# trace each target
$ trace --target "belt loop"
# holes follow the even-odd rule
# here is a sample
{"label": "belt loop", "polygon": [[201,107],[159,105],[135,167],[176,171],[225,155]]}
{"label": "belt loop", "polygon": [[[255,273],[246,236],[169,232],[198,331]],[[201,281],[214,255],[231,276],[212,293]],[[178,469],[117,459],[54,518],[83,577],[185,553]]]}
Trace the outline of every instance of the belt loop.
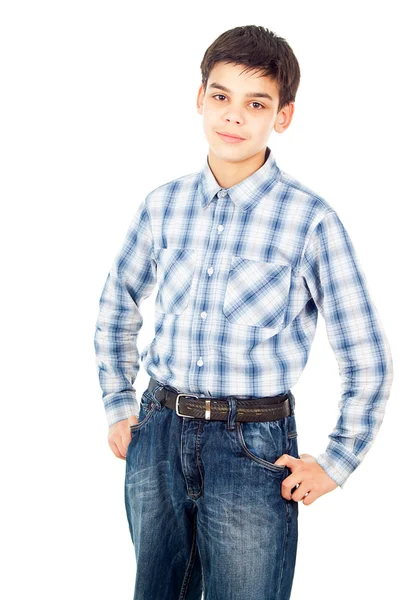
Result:
{"label": "belt loop", "polygon": [[294,415],[295,411],[295,399],[294,395],[291,390],[288,390],[287,393],[289,397],[290,404],[291,410],[291,415]]}
{"label": "belt loop", "polygon": [[234,397],[228,396],[227,399],[229,410],[227,420],[227,429],[230,430],[234,430],[236,426],[237,404],[237,399]]}
{"label": "belt loop", "polygon": [[157,382],[155,386],[152,388],[150,392],[156,404],[158,410],[160,410],[162,407],[161,399],[160,401],[156,396],[156,392],[159,390],[164,388],[164,386],[162,383],[158,382]]}

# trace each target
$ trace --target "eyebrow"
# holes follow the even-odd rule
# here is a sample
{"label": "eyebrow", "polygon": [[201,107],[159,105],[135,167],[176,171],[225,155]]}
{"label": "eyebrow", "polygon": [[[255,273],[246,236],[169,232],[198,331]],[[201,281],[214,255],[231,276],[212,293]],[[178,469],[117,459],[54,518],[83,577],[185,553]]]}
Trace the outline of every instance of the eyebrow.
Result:
{"label": "eyebrow", "polygon": [[[245,97],[251,97],[266,98],[273,102],[274,101],[272,97],[267,93],[263,92],[256,92],[254,93],[249,93],[245,94]],[[211,83],[209,87],[219,89],[228,93],[231,93],[231,90],[230,90],[226,87],[216,82],[212,83]]]}

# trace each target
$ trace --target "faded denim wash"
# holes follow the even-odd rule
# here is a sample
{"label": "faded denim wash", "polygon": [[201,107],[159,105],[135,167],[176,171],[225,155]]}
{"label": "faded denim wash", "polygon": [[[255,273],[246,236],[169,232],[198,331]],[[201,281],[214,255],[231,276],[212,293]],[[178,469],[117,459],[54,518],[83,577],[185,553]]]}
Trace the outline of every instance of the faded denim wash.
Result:
{"label": "faded denim wash", "polygon": [[230,412],[228,421],[209,421],[177,415],[175,411],[161,404],[157,397],[161,383],[151,379],[152,390],[146,389],[141,397],[139,423],[131,426],[131,437],[126,456],[125,503],[130,532],[135,551],[136,569],[134,600],[286,600],[290,598],[295,566],[298,536],[298,502],[285,500],[281,494],[281,483],[291,472],[288,467],[272,464],[284,453],[298,458],[297,430],[294,411],[295,399],[290,389],[291,415],[271,422],[240,422],[235,420],[236,397],[229,397]]}

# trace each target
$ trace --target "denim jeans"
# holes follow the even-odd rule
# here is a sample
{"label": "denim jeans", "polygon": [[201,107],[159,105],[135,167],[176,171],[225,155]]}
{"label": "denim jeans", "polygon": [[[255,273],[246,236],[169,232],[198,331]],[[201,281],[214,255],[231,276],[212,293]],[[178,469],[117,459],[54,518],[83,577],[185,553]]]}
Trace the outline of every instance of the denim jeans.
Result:
{"label": "denim jeans", "polygon": [[212,421],[180,416],[173,410],[161,404],[154,393],[163,385],[156,381],[156,387],[150,391],[146,389],[141,398],[138,424],[131,426],[131,438],[126,456],[125,491],[125,506],[136,559],[135,600],[286,600],[290,598],[295,566],[298,536],[298,503],[281,497],[281,482],[292,473],[288,467],[273,464],[284,452],[298,459],[297,432],[294,411],[294,397],[290,389],[291,415],[274,421],[252,422],[236,422],[236,396],[228,397],[229,421]]}

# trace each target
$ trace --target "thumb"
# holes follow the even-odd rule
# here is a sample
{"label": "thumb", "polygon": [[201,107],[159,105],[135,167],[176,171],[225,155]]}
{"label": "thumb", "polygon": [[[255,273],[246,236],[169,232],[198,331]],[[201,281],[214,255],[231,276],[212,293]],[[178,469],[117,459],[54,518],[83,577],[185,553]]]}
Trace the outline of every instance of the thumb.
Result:
{"label": "thumb", "polygon": [[287,466],[291,463],[292,459],[292,457],[286,454],[282,454],[274,463],[274,464],[283,466]]}

